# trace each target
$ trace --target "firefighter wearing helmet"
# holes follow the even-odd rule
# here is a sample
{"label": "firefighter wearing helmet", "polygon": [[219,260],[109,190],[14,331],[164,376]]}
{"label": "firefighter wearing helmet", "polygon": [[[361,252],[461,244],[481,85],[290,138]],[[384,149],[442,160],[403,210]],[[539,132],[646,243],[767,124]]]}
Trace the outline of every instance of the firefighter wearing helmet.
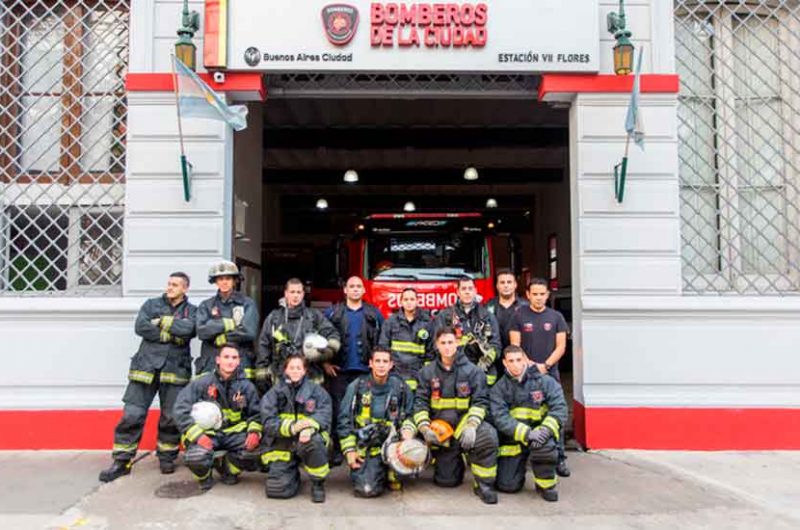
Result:
{"label": "firefighter wearing helmet", "polygon": [[491,411],[493,421],[500,435],[501,444],[499,449],[497,487],[501,491],[511,493],[520,491],[525,483],[526,463],[530,462],[536,489],[546,501],[553,502],[558,501],[556,467],[558,460],[558,441],[561,428],[567,420],[568,409],[561,386],[552,376],[542,373],[534,366],[530,366],[525,352],[520,346],[510,345],[504,351],[503,362],[506,373],[490,391]]}
{"label": "firefighter wearing helmet", "polygon": [[[340,445],[348,464],[355,495],[361,497],[378,497],[387,489],[401,490],[401,484],[393,466],[389,468],[384,461],[382,447],[387,443],[412,439],[417,432],[413,420],[413,393],[400,377],[390,374],[393,366],[391,352],[378,348],[372,351],[369,358],[370,373],[360,376],[348,385],[340,406],[337,427]],[[389,453],[393,459],[398,453],[394,450]]]}
{"label": "firefighter wearing helmet", "polygon": [[[227,343],[219,349],[215,357],[215,370],[192,380],[179,394],[174,407],[174,413],[186,447],[184,460],[203,491],[213,487],[212,468],[217,470],[222,482],[227,485],[237,484],[242,470],[256,471],[258,461],[258,450],[263,429],[259,416],[259,398],[255,386],[241,373],[239,349]],[[223,457],[215,457],[215,451],[227,451]]]}
{"label": "firefighter wearing helmet", "polygon": [[501,350],[500,333],[496,317],[478,302],[474,280],[467,275],[458,280],[458,299],[454,305],[439,312],[435,320],[435,330],[447,327],[451,328],[455,331],[457,340],[468,360],[479,367],[485,375],[486,381],[489,386],[493,385],[497,378],[497,371],[496,362]]}
{"label": "firefighter wearing helmet", "polygon": [[240,350],[242,371],[247,379],[253,379],[255,362],[254,342],[258,333],[259,316],[257,305],[252,299],[237,291],[237,285],[243,277],[235,263],[223,260],[212,265],[209,270],[208,282],[217,286],[217,293],[212,297],[202,302],[197,310],[197,335],[202,342],[200,355],[195,362],[195,372],[196,376],[214,371],[216,356],[222,346],[229,344],[235,345]]}
{"label": "firefighter wearing helmet", "polygon": [[[437,360],[423,367],[419,375],[419,386],[415,394],[414,420],[420,433],[432,449],[435,460],[434,483],[446,487],[457,487],[463,480],[465,470],[464,461],[469,462],[474,480],[473,490],[485,504],[496,504],[498,499],[494,486],[497,470],[497,454],[498,442],[496,430],[486,420],[489,404],[485,374],[468,360],[458,347],[455,332],[452,328],[444,327],[437,330],[434,339],[439,356]],[[443,440],[442,433],[432,426],[439,419],[453,429],[452,437]]]}
{"label": "firefighter wearing helmet", "polygon": [[320,503],[325,501],[324,483],[329,473],[328,452],[332,419],[332,405],[330,396],[322,387],[307,377],[308,359],[301,353],[291,353],[284,361],[281,378],[263,397],[261,403],[261,414],[265,435],[261,460],[267,471],[265,490],[267,498],[287,499],[296,496],[300,486],[299,464],[302,464],[311,482],[311,502]]}

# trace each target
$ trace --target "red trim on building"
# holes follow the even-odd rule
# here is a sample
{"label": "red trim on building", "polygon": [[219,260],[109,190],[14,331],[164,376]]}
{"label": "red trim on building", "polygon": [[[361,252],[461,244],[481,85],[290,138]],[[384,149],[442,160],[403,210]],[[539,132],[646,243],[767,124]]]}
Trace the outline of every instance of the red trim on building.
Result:
{"label": "red trim on building", "polygon": [[[621,76],[605,74],[590,75],[544,74],[539,85],[538,99],[542,102],[548,95],[582,93],[628,93],[632,90],[634,75]],[[640,93],[679,93],[679,76],[667,74],[641,74],[640,79]]]}
{"label": "red trim on building", "polygon": [[[252,73],[226,72],[224,83],[215,83],[212,75],[207,73],[199,73],[200,78],[209,85],[209,87],[218,92],[256,93],[262,102],[266,99],[266,89],[263,76],[259,73]],[[169,73],[128,73],[125,80],[126,90],[130,92],[170,92],[174,90],[173,75]]]}
{"label": "red trim on building", "polygon": [[[121,418],[122,410],[54,410],[32,411],[0,411],[0,450],[52,450],[75,449],[98,449],[111,451],[115,427]],[[147,418],[140,448],[149,450],[155,447],[159,410],[151,410]]]}
{"label": "red trim on building", "polygon": [[203,63],[206,68],[225,67],[224,60],[220,61],[219,53],[220,25],[220,0],[206,0],[204,10],[204,25],[203,48]]}
{"label": "red trim on building", "polygon": [[585,448],[598,449],[705,450],[800,450],[800,409],[754,408],[739,409],[719,408],[585,407],[576,401],[574,405],[574,421],[576,438]]}

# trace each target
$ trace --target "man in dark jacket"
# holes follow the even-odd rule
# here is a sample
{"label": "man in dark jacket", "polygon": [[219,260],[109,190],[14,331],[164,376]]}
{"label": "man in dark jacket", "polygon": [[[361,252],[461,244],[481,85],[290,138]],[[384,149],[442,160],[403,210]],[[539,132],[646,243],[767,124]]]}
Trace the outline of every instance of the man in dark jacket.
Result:
{"label": "man in dark jacket", "polygon": [[[360,376],[370,372],[368,366],[370,353],[377,345],[383,318],[379,309],[363,300],[365,290],[362,279],[354,275],[347,280],[344,288],[345,300],[334,305],[325,311],[325,316],[337,330],[341,338],[342,347],[332,361],[322,363],[326,376],[326,387],[332,399],[333,407],[333,432],[337,431],[337,423],[340,403],[349,384]],[[339,450],[338,439],[334,437],[334,448],[332,464],[337,465],[341,463],[341,454]]]}
{"label": "man in dark jacket", "polygon": [[143,338],[139,348],[132,359],[128,376],[129,382],[123,398],[124,406],[122,418],[115,430],[112,456],[114,461],[110,467],[100,473],[99,480],[109,482],[129,473],[141,438],[148,410],[157,393],[159,397],[161,410],[158,429],[157,454],[159,458],[161,473],[168,474],[174,472],[179,447],[180,435],[172,415],[172,408],[179,391],[188,383],[191,377],[191,360],[189,342],[195,334],[195,307],[189,303],[186,294],[189,287],[189,278],[185,273],[175,272],[169,276],[165,294],[160,297],[147,300],[140,309],[135,322],[135,333]]}
{"label": "man in dark jacket", "polygon": [[524,485],[527,462],[531,465],[537,490],[545,500],[553,502],[558,501],[556,468],[558,457],[557,441],[560,435],[560,427],[566,422],[568,409],[560,384],[549,375],[540,373],[535,366],[530,366],[525,352],[521,347],[512,345],[505,349],[503,362],[507,372],[490,391],[492,420],[500,436],[497,484],[499,491],[512,493],[520,491]]}
{"label": "man in dark jacket", "polygon": [[221,347],[228,344],[235,345],[241,354],[241,367],[245,377],[252,380],[254,376],[255,355],[254,350],[254,342],[258,332],[259,315],[256,303],[252,299],[235,290],[242,277],[238,268],[233,262],[222,261],[213,265],[209,271],[208,282],[217,285],[217,294],[201,303],[197,313],[197,335],[202,342],[200,356],[195,362],[195,376],[214,371],[216,355]]}
{"label": "man in dark jacket", "polygon": [[267,466],[266,496],[270,498],[286,499],[296,496],[300,486],[298,463],[302,462],[305,470],[311,480],[311,502],[320,503],[325,501],[324,482],[329,473],[328,454],[332,416],[331,399],[327,392],[319,385],[307,378],[308,361],[302,354],[290,354],[285,360],[281,379],[263,397],[261,403],[261,418],[265,433],[265,441],[261,458],[263,465]]}
{"label": "man in dark jacket", "polygon": [[[231,485],[238,483],[240,473],[244,470],[254,471],[257,465],[257,453],[263,429],[259,419],[259,403],[257,389],[241,372],[239,350],[231,345],[224,345],[216,355],[216,370],[195,379],[180,392],[174,407],[175,418],[183,435],[186,446],[185,462],[204,491],[213,487],[212,466],[217,469],[224,484]],[[206,402],[220,409],[220,421],[218,426],[204,426],[195,409],[195,405]],[[226,450],[225,456],[215,461],[214,451]]]}
{"label": "man in dark jacket", "polygon": [[500,334],[495,317],[484,307],[479,304],[476,297],[477,293],[473,278],[465,276],[458,281],[458,300],[454,305],[439,312],[435,320],[435,330],[447,327],[455,331],[457,340],[468,360],[479,367],[485,373],[486,383],[490,386],[497,380],[497,369],[495,364],[500,352]]}
{"label": "man in dark jacket", "polygon": [[433,349],[432,330],[433,325],[430,314],[427,310],[418,308],[418,298],[416,290],[410,287],[402,291],[400,301],[401,308],[391,314],[382,327],[378,344],[381,348],[392,352],[393,371],[404,380],[411,390],[415,391],[418,385],[418,373],[425,364],[433,360],[435,356]]}
{"label": "man in dark jacket", "polygon": [[351,471],[350,474],[356,496],[365,497],[377,497],[383,493],[387,485],[392,489],[401,489],[401,484],[396,476],[382,460],[381,446],[392,431],[399,431],[402,439],[414,438],[416,430],[413,420],[413,395],[409,387],[398,376],[389,374],[393,366],[390,352],[380,348],[373,351],[369,361],[370,373],[359,377],[347,387],[339,414],[337,431],[341,447]]}
{"label": "man in dark jacket", "polygon": [[[436,460],[434,478],[435,484],[446,487],[455,487],[462,483],[465,469],[463,455],[470,464],[475,483],[473,489],[483,502],[489,504],[497,503],[497,494],[494,488],[497,469],[496,463],[498,442],[496,430],[486,420],[489,404],[485,374],[467,359],[458,349],[455,332],[452,328],[444,327],[437,330],[434,339],[440,358],[421,369],[419,377],[419,386],[415,395],[414,420],[420,433],[431,447]],[[452,438],[444,441],[437,436],[430,423],[436,420],[443,420],[454,430]]]}
{"label": "man in dark jacket", "polygon": [[[305,355],[309,363],[309,378],[320,385],[324,380],[322,363],[332,359],[341,346],[340,335],[333,325],[318,310],[304,306],[304,285],[298,278],[291,278],[286,284],[281,306],[271,312],[264,321],[259,338],[259,352],[257,361],[256,380],[267,385],[275,384],[283,379],[282,369],[288,356],[294,354]],[[317,335],[326,341],[325,346],[315,348],[307,338],[311,335]]]}

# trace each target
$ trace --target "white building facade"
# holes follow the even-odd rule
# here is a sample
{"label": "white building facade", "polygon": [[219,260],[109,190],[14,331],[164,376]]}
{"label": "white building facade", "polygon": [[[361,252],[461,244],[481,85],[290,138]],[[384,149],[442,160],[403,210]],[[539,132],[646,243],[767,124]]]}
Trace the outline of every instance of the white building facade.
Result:
{"label": "white building facade", "polygon": [[[613,37],[606,32],[606,15],[620,6],[615,1],[560,2],[548,0],[535,8],[553,14],[553,37],[564,50],[589,35],[589,62],[579,67],[531,67],[527,73],[540,74],[538,100],[569,107],[570,226],[573,321],[575,437],[588,448],[715,449],[800,449],[800,194],[800,6],[796,0],[709,1],[627,0],[625,9],[634,44],[644,50],[640,104],[646,135],[644,151],[632,146],[624,202],[614,200],[613,170],[625,147],[624,121],[633,79],[612,74]],[[34,1],[4,1],[0,21],[3,84],[0,90],[0,323],[2,370],[0,374],[0,449],[110,448],[129,362],[138,342],[131,328],[143,299],[160,294],[168,272],[184,270],[194,279],[190,299],[196,304],[213,292],[204,277],[211,261],[241,257],[259,265],[261,251],[236,238],[234,173],[248,170],[248,148],[262,149],[260,107],[270,105],[262,72],[226,66],[224,82],[211,84],[231,102],[251,105],[249,128],[236,136],[224,123],[185,119],[183,130],[186,151],[195,168],[190,202],[183,201],[176,114],[170,60],[183,3],[176,0]],[[216,39],[216,62],[225,53],[233,66],[240,60],[236,30],[248,2],[212,0],[188,3],[202,15],[197,37],[199,70],[203,72],[204,36]],[[491,21],[512,19],[535,2],[487,2]],[[369,38],[370,12],[362,8],[358,38]],[[595,26],[579,35],[569,29],[588,14]],[[260,190],[242,192],[253,202],[260,202]],[[327,2],[308,2],[316,17]],[[257,243],[261,240],[260,226],[247,234]],[[306,37],[290,24],[281,30]],[[229,15],[220,26],[220,9]]]}

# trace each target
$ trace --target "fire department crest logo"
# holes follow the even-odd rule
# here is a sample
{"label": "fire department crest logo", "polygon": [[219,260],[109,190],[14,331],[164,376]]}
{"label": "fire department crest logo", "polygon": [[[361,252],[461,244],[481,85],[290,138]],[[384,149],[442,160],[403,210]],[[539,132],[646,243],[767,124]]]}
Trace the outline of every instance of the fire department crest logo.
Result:
{"label": "fire department crest logo", "polygon": [[330,4],[322,8],[321,12],[323,27],[330,43],[339,46],[343,46],[349,43],[355,34],[359,20],[359,14],[357,9],[353,6],[345,4]]}
{"label": "fire department crest logo", "polygon": [[545,322],[543,326],[545,331],[550,331],[552,328],[552,324],[549,322]]}
{"label": "fire department crest logo", "polygon": [[313,413],[315,409],[316,405],[315,401],[314,399],[310,399],[305,402],[305,409],[308,414]]}
{"label": "fire department crest logo", "polygon": [[533,391],[531,394],[532,400],[535,402],[540,402],[544,400],[544,396],[542,391],[536,390],[538,391]]}
{"label": "fire department crest logo", "polygon": [[462,396],[467,396],[471,394],[471,388],[468,382],[457,383],[457,392],[459,396],[464,397]]}

